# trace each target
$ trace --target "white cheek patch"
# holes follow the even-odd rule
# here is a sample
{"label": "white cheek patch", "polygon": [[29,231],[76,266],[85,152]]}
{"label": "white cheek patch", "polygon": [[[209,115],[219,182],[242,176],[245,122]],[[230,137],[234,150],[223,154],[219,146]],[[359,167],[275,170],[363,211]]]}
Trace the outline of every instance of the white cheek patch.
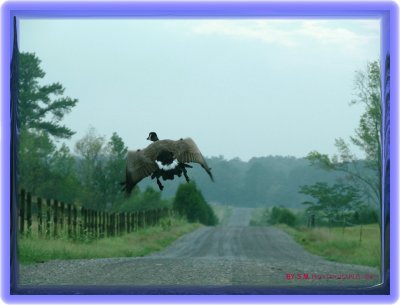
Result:
{"label": "white cheek patch", "polygon": [[156,161],[158,168],[159,166],[159,169],[167,171],[167,170],[171,170],[175,168],[178,164],[179,163],[175,158],[172,163],[167,165],[163,165],[161,161],[156,160],[155,163]]}

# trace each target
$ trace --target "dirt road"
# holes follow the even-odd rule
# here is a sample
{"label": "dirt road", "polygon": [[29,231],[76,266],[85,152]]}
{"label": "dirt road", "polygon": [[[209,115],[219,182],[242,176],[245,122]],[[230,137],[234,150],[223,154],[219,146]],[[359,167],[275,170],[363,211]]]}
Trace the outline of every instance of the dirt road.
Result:
{"label": "dirt road", "polygon": [[351,286],[369,286],[379,283],[378,270],[368,267],[330,262],[307,252],[285,233],[273,227],[248,227],[251,209],[237,208],[233,212],[227,226],[203,227],[181,238],[163,251],[141,258],[123,258],[80,260],[57,260],[39,264],[20,266],[20,284],[25,285],[117,285],[140,286],[157,285],[190,286],[194,285],[219,287],[224,286],[251,286],[266,287],[279,286],[283,287],[292,286],[328,285]]}

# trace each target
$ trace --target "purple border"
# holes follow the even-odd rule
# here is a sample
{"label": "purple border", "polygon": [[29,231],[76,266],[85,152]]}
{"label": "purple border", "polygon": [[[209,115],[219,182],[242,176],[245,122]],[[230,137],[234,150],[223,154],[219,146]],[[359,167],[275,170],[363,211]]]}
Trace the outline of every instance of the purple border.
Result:
{"label": "purple border", "polygon": [[[2,231],[4,235],[2,241],[3,250],[2,271],[2,299],[8,303],[49,303],[70,302],[115,303],[149,302],[178,303],[218,302],[225,303],[256,303],[265,302],[284,303],[288,302],[305,303],[320,303],[328,300],[333,303],[346,302],[369,303],[391,303],[398,299],[398,220],[393,218],[398,215],[398,98],[398,8],[396,3],[387,1],[367,2],[297,2],[135,2],[5,2],[2,7],[2,61],[3,65],[2,76],[2,162],[3,167],[2,192]],[[392,220],[390,224],[391,288],[391,295],[336,295],[327,297],[322,295],[267,295],[223,295],[170,296],[154,295],[145,296],[111,295],[62,295],[10,295],[10,268],[9,235],[10,221],[9,217],[10,187],[9,177],[10,169],[10,98],[9,87],[12,40],[12,16],[23,17],[58,17],[106,17],[163,18],[198,18],[237,17],[242,18],[267,17],[303,17],[307,18],[320,17],[338,18],[349,17],[383,17],[382,51],[390,50],[391,62],[390,144],[391,167],[390,176],[391,191],[390,195]]]}

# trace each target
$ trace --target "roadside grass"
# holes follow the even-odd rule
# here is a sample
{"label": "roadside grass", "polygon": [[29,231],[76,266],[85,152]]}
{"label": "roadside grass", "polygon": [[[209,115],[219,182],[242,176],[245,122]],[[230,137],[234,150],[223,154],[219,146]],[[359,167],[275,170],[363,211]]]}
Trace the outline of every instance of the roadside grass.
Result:
{"label": "roadside grass", "polygon": [[45,239],[35,236],[18,238],[18,257],[20,263],[25,264],[40,262],[56,259],[85,259],[100,258],[123,257],[140,257],[163,249],[183,235],[188,233],[201,226],[199,223],[189,223],[185,220],[171,217],[171,221],[166,224],[140,229],[135,232],[119,236],[93,240],[88,239],[84,240],[73,241],[62,237],[58,239]]}
{"label": "roadside grass", "polygon": [[284,224],[280,224],[275,226],[281,229],[293,237],[295,241],[304,247],[308,251],[312,253],[323,257],[329,260],[344,263],[363,265],[374,267],[379,267],[381,259],[380,248],[381,243],[379,225],[373,224],[363,225],[362,232],[362,239],[360,244],[360,226],[349,227],[345,227],[344,232],[342,227],[335,227],[330,229],[326,227],[308,228],[303,227],[297,228],[290,227]]}

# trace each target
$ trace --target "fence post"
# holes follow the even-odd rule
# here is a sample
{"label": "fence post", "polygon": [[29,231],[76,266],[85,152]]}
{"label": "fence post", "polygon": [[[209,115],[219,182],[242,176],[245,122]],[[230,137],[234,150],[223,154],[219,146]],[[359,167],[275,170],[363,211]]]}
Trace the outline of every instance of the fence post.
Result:
{"label": "fence post", "polygon": [[85,226],[86,225],[85,221],[86,219],[85,210],[82,206],[80,209],[79,227],[79,232],[80,230],[79,234],[80,236],[84,235],[86,229]]}
{"label": "fence post", "polygon": [[71,204],[68,204],[67,207],[67,235],[70,239],[72,235],[71,220]]}
{"label": "fence post", "polygon": [[103,212],[102,215],[103,220],[102,221],[102,227],[103,237],[107,236],[106,235],[106,231],[107,225],[106,220],[107,222],[107,216],[106,218],[107,213],[105,212]]}
{"label": "fence post", "polygon": [[86,210],[83,206],[81,209],[81,223],[82,221],[82,217],[83,219],[83,223],[81,229],[81,234],[86,233],[87,231],[87,215]]}
{"label": "fence post", "polygon": [[38,234],[40,238],[42,235],[42,200],[39,196],[37,199],[37,205],[38,211],[37,211],[38,229]]}
{"label": "fence post", "polygon": [[77,209],[75,205],[73,205],[73,235],[76,239],[77,235]]}
{"label": "fence post", "polygon": [[89,234],[90,236],[92,231],[91,222],[92,219],[91,214],[91,210],[89,209],[85,209],[87,216],[87,231]]}
{"label": "fence post", "polygon": [[130,224],[131,226],[131,221],[130,214],[132,213],[128,212],[126,214],[127,225],[126,223],[126,229],[127,233],[130,233],[131,229]]}
{"label": "fence post", "polygon": [[19,208],[20,214],[19,212],[20,220],[20,234],[23,235],[24,233],[25,209],[25,191],[26,190],[22,189],[20,195],[20,204]]}
{"label": "fence post", "polygon": [[105,222],[106,234],[105,234],[107,237],[110,236],[110,215],[107,211],[105,215],[105,220],[106,220]]}
{"label": "fence post", "polygon": [[98,218],[98,237],[100,238],[102,234],[102,213],[103,212],[99,211],[97,216]]}
{"label": "fence post", "polygon": [[60,232],[63,232],[64,230],[64,215],[65,217],[64,212],[65,206],[64,202],[61,202],[60,205],[60,221],[59,219],[60,227]]}
{"label": "fence post", "polygon": [[58,235],[58,205],[58,201],[56,200],[54,200],[53,205],[53,213],[54,211],[53,218],[54,221],[53,226],[54,228],[53,233],[55,239]]}
{"label": "fence post", "polygon": [[51,225],[51,211],[50,213],[51,205],[51,201],[52,200],[48,199],[46,201],[46,238],[50,238],[51,230],[50,223]]}
{"label": "fence post", "polygon": [[32,200],[31,193],[28,192],[27,195],[27,234],[29,235],[31,234],[32,226]]}
{"label": "fence post", "polygon": [[98,235],[98,211],[94,211],[94,235],[97,239]]}

